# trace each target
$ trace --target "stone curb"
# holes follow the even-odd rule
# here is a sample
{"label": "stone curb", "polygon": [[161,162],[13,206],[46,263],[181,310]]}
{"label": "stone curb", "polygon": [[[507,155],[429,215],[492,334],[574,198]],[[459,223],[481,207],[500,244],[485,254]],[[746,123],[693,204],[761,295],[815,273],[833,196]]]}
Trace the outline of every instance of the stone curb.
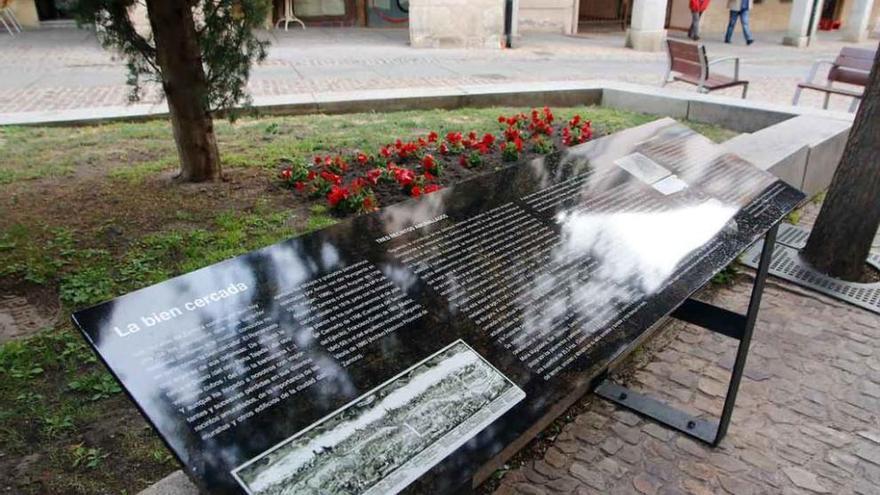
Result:
{"label": "stone curb", "polygon": [[[449,109],[474,106],[512,105],[516,106],[596,104],[716,124],[744,132],[752,132],[797,115],[812,115],[837,120],[852,121],[853,114],[803,107],[796,107],[626,83],[600,80],[558,81],[426,88],[391,89],[333,92],[256,97],[252,107],[261,113],[284,115],[428,109]],[[128,121],[167,117],[167,105],[163,102],[155,104],[141,104],[55,111],[0,113],[0,125],[87,125],[113,121]]]}
{"label": "stone curb", "polygon": [[144,490],[138,493],[138,495],[200,495],[200,491],[193,482],[189,480],[185,473],[181,470],[177,470],[167,476]]}

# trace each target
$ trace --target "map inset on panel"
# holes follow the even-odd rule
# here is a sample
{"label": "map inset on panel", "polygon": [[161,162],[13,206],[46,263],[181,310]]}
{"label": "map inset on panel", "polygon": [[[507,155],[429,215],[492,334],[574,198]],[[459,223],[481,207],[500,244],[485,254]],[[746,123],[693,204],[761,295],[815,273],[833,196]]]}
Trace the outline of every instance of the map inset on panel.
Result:
{"label": "map inset on panel", "polygon": [[526,394],[460,339],[302,431],[236,469],[233,474],[245,490],[252,495],[334,494],[392,494],[401,490],[524,398]]}

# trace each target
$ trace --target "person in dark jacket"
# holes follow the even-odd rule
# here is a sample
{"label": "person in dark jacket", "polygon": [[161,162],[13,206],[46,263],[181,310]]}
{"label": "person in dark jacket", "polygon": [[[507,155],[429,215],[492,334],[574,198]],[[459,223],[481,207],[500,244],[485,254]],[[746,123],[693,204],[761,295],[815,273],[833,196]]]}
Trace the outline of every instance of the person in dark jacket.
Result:
{"label": "person in dark jacket", "polygon": [[725,37],[725,43],[730,43],[732,38],[735,27],[738,19],[741,19],[744,35],[747,45],[751,45],[754,41],[750,28],[749,21],[749,14],[754,0],[728,0],[728,8],[730,12],[729,22]]}
{"label": "person in dark jacket", "polygon": [[692,16],[692,21],[688,33],[688,37],[696,42],[700,39],[699,34],[701,16],[709,6],[710,0],[690,0],[689,5]]}

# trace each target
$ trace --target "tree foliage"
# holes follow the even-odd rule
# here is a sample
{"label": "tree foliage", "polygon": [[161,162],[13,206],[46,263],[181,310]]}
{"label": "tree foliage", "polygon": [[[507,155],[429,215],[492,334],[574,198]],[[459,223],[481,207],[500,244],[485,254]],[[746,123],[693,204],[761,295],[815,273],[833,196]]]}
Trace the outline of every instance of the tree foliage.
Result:
{"label": "tree foliage", "polygon": [[[180,8],[191,8],[196,24],[197,40],[207,81],[207,89],[203,105],[209,112],[228,111],[230,116],[235,106],[249,103],[250,99],[245,90],[252,63],[265,60],[268,42],[259,39],[254,33],[265,21],[271,4],[270,0],[175,0],[180,2]],[[136,102],[142,97],[145,83],[162,83],[161,69],[157,59],[157,50],[152,33],[139,32],[129,14],[140,5],[149,8],[150,0],[77,0],[74,9],[79,23],[96,26],[99,38],[105,47],[119,49],[126,59],[128,70],[128,82],[132,89],[130,99]]]}

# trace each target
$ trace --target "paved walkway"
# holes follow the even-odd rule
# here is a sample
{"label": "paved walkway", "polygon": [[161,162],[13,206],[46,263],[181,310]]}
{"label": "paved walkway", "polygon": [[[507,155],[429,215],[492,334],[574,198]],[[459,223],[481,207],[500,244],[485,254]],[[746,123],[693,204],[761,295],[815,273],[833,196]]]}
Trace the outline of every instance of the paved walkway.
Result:
{"label": "paved walkway", "polygon": [[[664,53],[642,53],[623,48],[622,33],[609,33],[575,37],[547,34],[525,34],[519,48],[508,50],[415,49],[408,46],[406,30],[311,28],[307,30],[273,31],[261,34],[273,43],[267,61],[254,68],[249,90],[254,97],[291,96],[314,93],[377,89],[398,89],[402,92],[412,89],[520,82],[605,79],[659,85],[666,66]],[[98,114],[128,102],[124,61],[100,47],[92,32],[68,28],[30,31],[13,39],[6,37],[0,56],[0,114],[8,119],[11,114],[52,110],[94,109]],[[712,57],[734,55],[743,57],[742,76],[752,81],[749,99],[789,104],[796,82],[802,79],[815,59],[832,57],[844,44],[832,38],[823,39],[810,48],[800,50],[780,45],[781,33],[764,33],[748,48],[739,41],[731,46],[713,40],[721,36],[706,35],[708,50]],[[158,103],[161,95],[154,86],[148,90],[143,102]],[[846,98],[833,98],[832,109],[846,110],[849,102]],[[804,104],[819,105],[820,95],[808,95]],[[680,85],[683,91],[693,91],[691,87]],[[875,41],[863,46],[876,46]]]}
{"label": "paved walkway", "polygon": [[[880,316],[770,278],[729,433],[718,449],[711,449],[590,395],[580,405],[583,411],[567,424],[543,456],[507,473],[495,495],[568,493],[581,494],[793,494],[877,495],[880,489]],[[719,414],[735,352],[734,341],[687,324],[675,324],[638,368],[627,373],[629,386],[704,416]],[[713,294],[715,302],[744,312],[751,286],[744,282]],[[804,215],[809,223],[815,211]]]}

